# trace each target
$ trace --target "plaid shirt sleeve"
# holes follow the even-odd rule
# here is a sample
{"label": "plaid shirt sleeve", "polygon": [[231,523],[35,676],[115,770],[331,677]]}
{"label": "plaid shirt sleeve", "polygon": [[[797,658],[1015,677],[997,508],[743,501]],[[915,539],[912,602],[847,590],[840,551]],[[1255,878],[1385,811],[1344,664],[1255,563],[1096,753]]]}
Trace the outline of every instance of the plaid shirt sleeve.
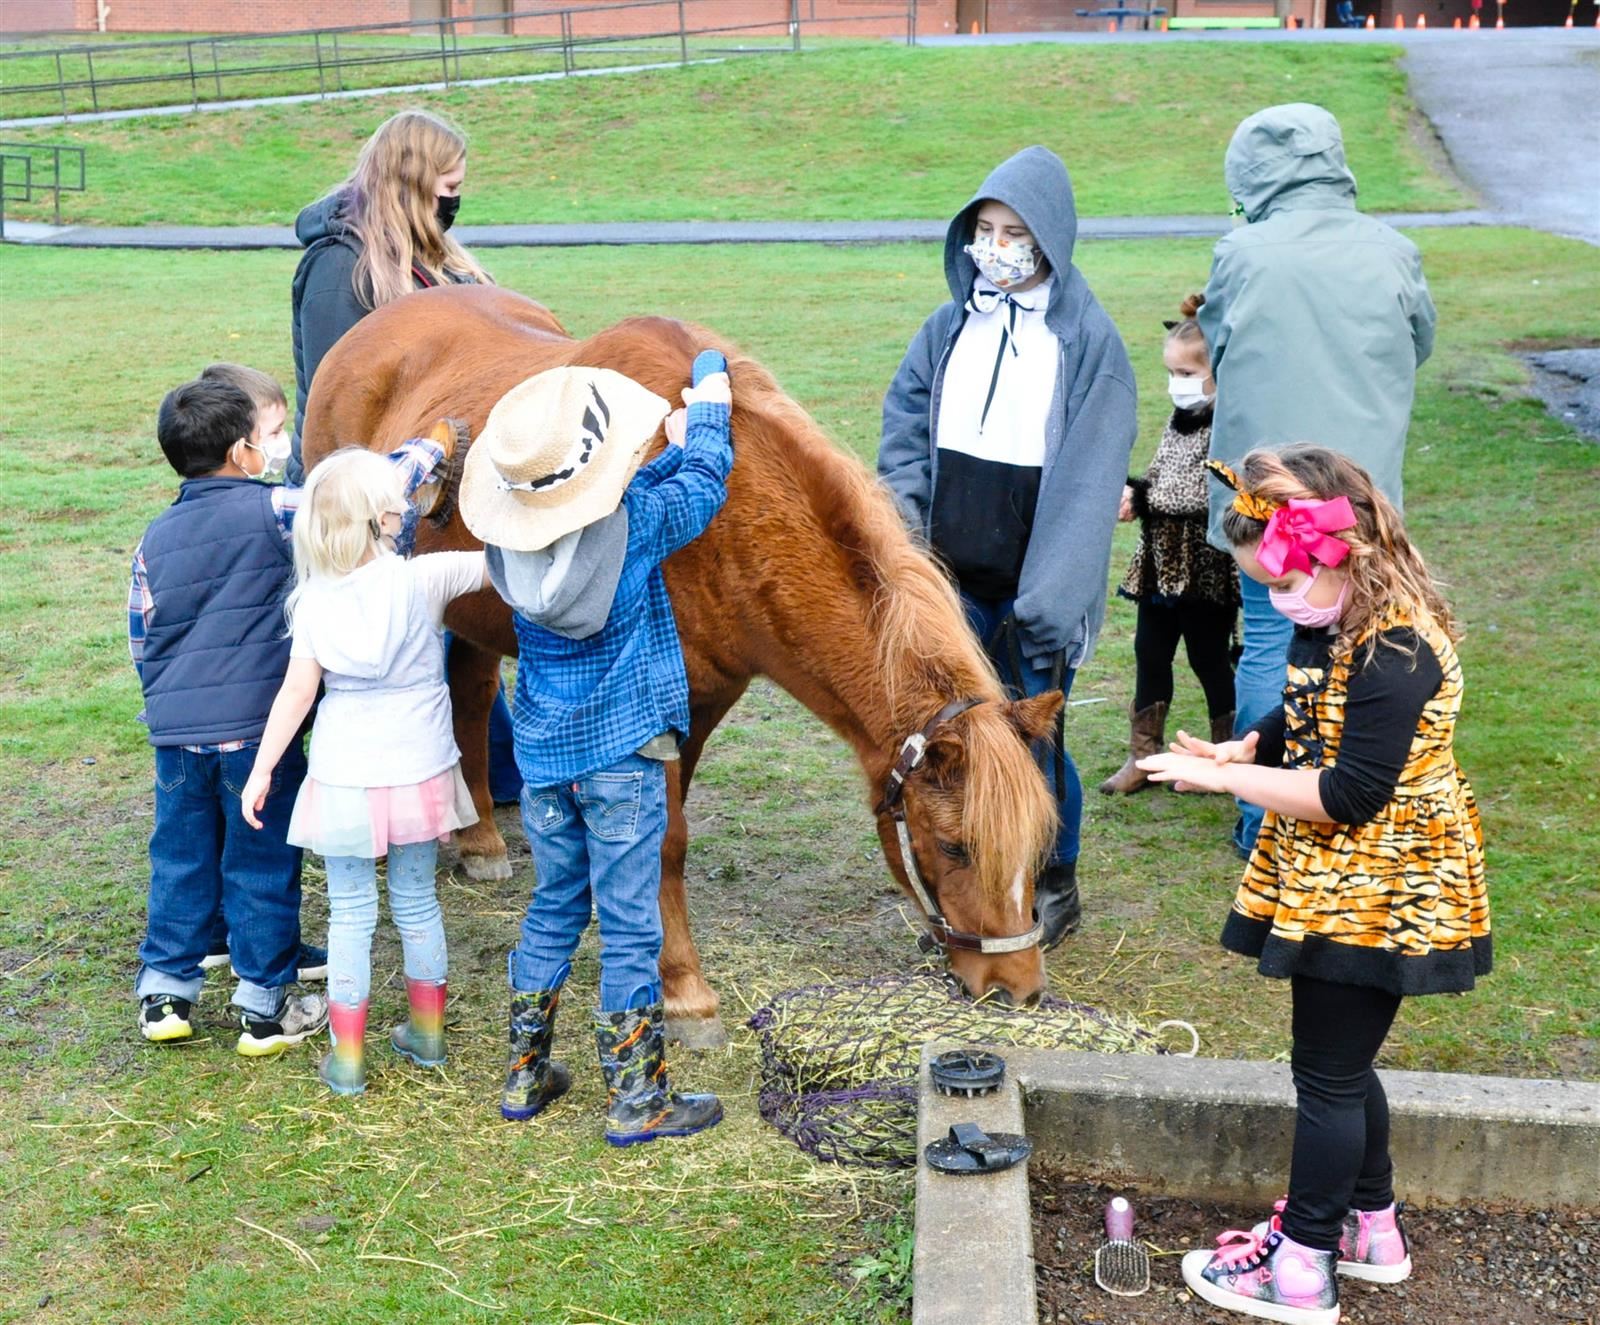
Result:
{"label": "plaid shirt sleeve", "polygon": [[154,605],[149,586],[141,543],[133,555],[128,605],[128,631],[130,655],[134,666],[142,681],[142,669],[144,646],[148,633],[149,621]]}
{"label": "plaid shirt sleeve", "polygon": [[[436,444],[422,439],[412,439],[386,456],[400,470],[406,497],[409,501],[421,485],[429,479],[444,457],[443,449]],[[277,484],[272,490],[273,510],[280,531],[286,540],[291,539],[294,519],[302,500],[303,487]]]}
{"label": "plaid shirt sleeve", "polygon": [[658,563],[700,535],[726,500],[726,479],[734,460],[730,439],[730,407],[703,401],[689,406],[687,434],[678,473],[652,487],[629,493],[630,550],[637,549],[648,563]]}

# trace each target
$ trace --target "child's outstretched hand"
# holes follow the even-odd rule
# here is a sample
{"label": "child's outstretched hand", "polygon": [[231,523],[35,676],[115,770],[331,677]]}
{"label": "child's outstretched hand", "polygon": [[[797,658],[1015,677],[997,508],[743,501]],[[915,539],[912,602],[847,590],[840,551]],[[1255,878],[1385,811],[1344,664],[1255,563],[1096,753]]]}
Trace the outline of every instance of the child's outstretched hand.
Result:
{"label": "child's outstretched hand", "polygon": [[1180,730],[1168,753],[1154,755],[1138,760],[1136,766],[1147,773],[1152,781],[1170,783],[1176,791],[1221,792],[1225,790],[1223,768],[1229,764],[1253,763],[1258,739],[1257,732],[1249,731],[1242,739],[1213,744]]}
{"label": "child's outstretched hand", "polygon": [[271,781],[271,769],[264,771],[253,769],[241,795],[241,806],[243,817],[252,828],[259,830],[263,825],[258,816],[270,791]]}
{"label": "child's outstretched hand", "polygon": [[671,412],[664,421],[664,432],[669,445],[682,447],[685,443],[687,424],[687,412],[685,408],[680,408]]}

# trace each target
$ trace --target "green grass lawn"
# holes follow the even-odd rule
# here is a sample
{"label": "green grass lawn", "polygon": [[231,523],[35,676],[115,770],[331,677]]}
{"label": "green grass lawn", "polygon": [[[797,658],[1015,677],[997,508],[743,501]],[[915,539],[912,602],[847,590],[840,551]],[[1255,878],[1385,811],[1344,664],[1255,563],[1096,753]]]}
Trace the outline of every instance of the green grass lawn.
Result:
{"label": "green grass lawn", "polygon": [[[529,1126],[501,1124],[493,1105],[503,1065],[503,962],[531,877],[519,829],[505,821],[517,875],[506,885],[440,878],[452,952],[451,1067],[427,1074],[375,1059],[367,1098],[335,1102],[316,1083],[313,1045],[263,1063],[237,1059],[223,1017],[226,986],[210,986],[203,1042],[159,1050],[138,1039],[129,991],[142,925],[150,767],[122,630],[128,555],[175,486],[151,435],[159,395],[215,357],[235,358],[290,377],[285,311],[293,254],[6,252],[0,318],[8,333],[0,387],[0,923],[0,1320],[289,1323],[316,1309],[335,1321],[524,1319],[542,1322],[859,1322],[903,1319],[909,1183],[810,1163],[755,1117],[755,1048],[743,1016],[781,988],[908,967],[916,952],[876,848],[860,779],[842,746],[783,694],[758,684],[712,741],[691,799],[690,897],[696,933],[734,1041],[729,1052],[678,1059],[682,1083],[722,1091],[729,1118],[704,1138],[620,1153],[599,1142],[600,1086],[580,1012],[594,997],[596,949],[586,941],[556,1038],[577,1079],[572,1099]],[[1421,374],[1407,471],[1409,523],[1462,613],[1467,690],[1459,753],[1483,803],[1499,968],[1474,995],[1408,1002],[1383,1059],[1391,1066],[1538,1075],[1600,1076],[1600,901],[1592,852],[1596,818],[1593,642],[1600,628],[1592,505],[1600,454],[1525,398],[1507,342],[1566,343],[1592,333],[1600,264],[1594,248],[1529,232],[1474,230],[1419,235],[1440,313],[1439,351]],[[606,249],[493,253],[499,279],[546,301],[579,333],[644,310],[695,316],[760,356],[845,448],[872,456],[880,395],[917,323],[943,295],[934,248],[747,247],[727,251]],[[1054,991],[1150,1019],[1192,1019],[1208,1055],[1274,1057],[1287,1051],[1287,993],[1215,944],[1240,868],[1225,843],[1230,804],[1160,791],[1110,803],[1090,790],[1084,833],[1085,930],[1048,959]],[[1164,414],[1159,319],[1206,273],[1207,244],[1090,245],[1081,265],[1127,337],[1143,387],[1138,461],[1149,458]],[[1071,711],[1068,740],[1090,786],[1120,763],[1131,682],[1132,607],[1118,601],[1074,696],[1108,701]],[[385,920],[374,955],[374,1027],[402,1014],[397,946]],[[1181,673],[1174,722],[1203,722],[1199,686]],[[307,923],[318,932],[326,907],[315,873],[308,882]],[[1121,529],[1112,574],[1120,577],[1132,536]]]}
{"label": "green grass lawn", "polygon": [[[462,90],[414,98],[457,119],[472,141],[462,223],[725,219],[886,219],[948,216],[967,199],[993,165],[1022,146],[1041,141],[1062,154],[1073,174],[1079,210],[1086,215],[1227,213],[1220,163],[1230,135],[1243,116],[1278,101],[1323,103],[1340,117],[1365,208],[1383,210],[1453,209],[1471,201],[1433,170],[1417,146],[1396,47],[1188,44],[1169,46],[1038,46],[926,49],[855,46],[624,76]],[[9,131],[7,137],[87,147],[88,193],[67,199],[69,221],[112,224],[292,222],[300,207],[345,177],[364,139],[402,103],[380,98]],[[12,204],[7,213],[44,219],[44,207]]]}

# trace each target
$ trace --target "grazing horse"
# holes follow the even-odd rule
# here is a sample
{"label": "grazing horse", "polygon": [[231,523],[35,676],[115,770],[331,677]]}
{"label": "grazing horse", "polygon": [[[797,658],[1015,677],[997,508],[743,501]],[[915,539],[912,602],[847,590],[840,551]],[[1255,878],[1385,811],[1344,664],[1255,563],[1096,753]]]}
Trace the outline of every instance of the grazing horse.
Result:
{"label": "grazing horse", "polygon": [[[1032,914],[1032,878],[1056,832],[1056,807],[1028,746],[1051,731],[1063,697],[1057,692],[1018,702],[1007,699],[944,574],[911,539],[883,489],[858,461],[837,449],[764,368],[701,327],[663,318],[632,318],[582,341],[571,338],[547,309],[515,293],[484,285],[418,291],[363,318],[321,362],[309,400],[302,446],[308,467],[343,444],[386,451],[446,415],[475,437],[497,399],[522,380],[552,367],[583,364],[620,371],[676,402],[697,349],[715,345],[727,355],[733,387],[733,462],[727,503],[703,534],[664,564],[691,692],[691,730],[669,772],[670,821],[663,849],[661,972],[672,1032],[690,1044],[719,1044],[718,1000],[703,975],[688,923],[683,877],[688,832],[682,803],[707,738],[758,673],[780,684],[850,744],[869,780],[886,863],[918,903],[953,972],[971,993],[1032,1003],[1044,989],[1044,971]],[[517,651],[508,607],[490,590],[455,600],[445,619],[456,638],[449,665],[456,735],[480,820],[458,836],[464,867],[475,877],[509,878],[504,842],[494,824],[487,786],[487,716],[497,688],[500,658]],[[419,551],[479,546],[448,504],[440,523],[421,522]]]}

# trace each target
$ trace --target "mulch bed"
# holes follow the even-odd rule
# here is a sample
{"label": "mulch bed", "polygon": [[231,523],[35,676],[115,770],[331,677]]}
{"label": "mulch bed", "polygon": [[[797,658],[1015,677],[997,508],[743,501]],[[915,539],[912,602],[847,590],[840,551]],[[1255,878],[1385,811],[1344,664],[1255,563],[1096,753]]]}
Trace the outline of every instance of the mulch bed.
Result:
{"label": "mulch bed", "polygon": [[[1410,1280],[1387,1287],[1340,1277],[1340,1303],[1344,1325],[1540,1325],[1600,1322],[1600,1213],[1526,1211],[1502,1207],[1407,1209],[1404,1216],[1415,1268]],[[1178,1268],[1184,1251],[1210,1246],[1223,1229],[1249,1228],[1269,1213],[1259,1208],[1215,1205],[1124,1191],[1136,1208],[1136,1237],[1165,1254],[1151,1256],[1151,1290],[1138,1298],[1111,1298],[1093,1283],[1093,1255],[1103,1238],[1104,1205],[1119,1190],[1071,1180],[1046,1167],[1031,1172],[1039,1325],[1233,1325],[1249,1318],[1208,1305],[1187,1291]]]}

